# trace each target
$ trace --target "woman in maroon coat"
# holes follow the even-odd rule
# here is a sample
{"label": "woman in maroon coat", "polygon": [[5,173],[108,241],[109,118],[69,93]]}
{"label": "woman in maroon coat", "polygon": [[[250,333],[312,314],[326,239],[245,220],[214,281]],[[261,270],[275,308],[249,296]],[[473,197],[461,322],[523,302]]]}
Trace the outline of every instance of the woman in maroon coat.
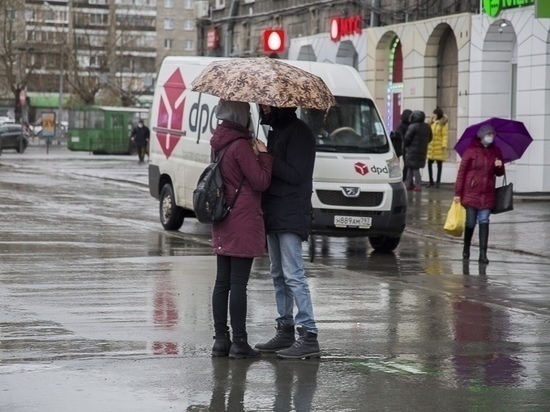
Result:
{"label": "woman in maroon coat", "polygon": [[[267,152],[267,147],[260,141],[256,139],[252,141],[248,127],[250,120],[250,107],[248,103],[220,100],[216,110],[217,118],[223,121],[217,127],[211,139],[212,150],[215,154],[227,149],[219,167],[224,183],[227,204],[231,204],[237,190],[241,186],[236,200],[228,216],[223,221],[212,223],[212,240],[214,252],[217,256],[217,273],[212,299],[215,334],[215,341],[212,351],[213,356],[229,356],[235,358],[246,358],[260,356],[260,352],[251,348],[247,340],[246,322],[247,308],[247,286],[254,257],[262,255],[265,251],[265,233],[261,202],[261,192],[267,189],[271,183],[272,157]],[[227,324],[228,308],[230,313],[233,341],[231,341]]]}
{"label": "woman in maroon coat", "polygon": [[475,229],[476,221],[479,225],[479,245],[480,249],[479,262],[484,263],[489,263],[487,256],[487,250],[489,230],[489,215],[495,204],[495,176],[502,176],[505,172],[500,149],[493,144],[495,133],[494,128],[488,124],[480,128],[477,134],[478,139],[473,139],[472,143],[465,152],[460,165],[455,184],[455,194],[454,201],[459,202],[466,208],[466,223],[464,233],[464,240],[463,259],[469,259],[471,240]]}

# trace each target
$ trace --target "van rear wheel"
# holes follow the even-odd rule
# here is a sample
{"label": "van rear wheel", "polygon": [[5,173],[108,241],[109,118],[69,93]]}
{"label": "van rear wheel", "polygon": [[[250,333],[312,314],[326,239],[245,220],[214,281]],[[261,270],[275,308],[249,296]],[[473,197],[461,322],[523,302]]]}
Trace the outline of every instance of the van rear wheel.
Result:
{"label": "van rear wheel", "polygon": [[175,204],[175,198],[173,189],[171,184],[165,184],[161,190],[159,207],[160,221],[165,230],[179,230],[183,224],[184,218],[184,214],[183,209]]}
{"label": "van rear wheel", "polygon": [[371,236],[373,237],[369,237],[369,242],[373,249],[378,252],[387,253],[393,252],[399,244],[401,237],[376,236]]}

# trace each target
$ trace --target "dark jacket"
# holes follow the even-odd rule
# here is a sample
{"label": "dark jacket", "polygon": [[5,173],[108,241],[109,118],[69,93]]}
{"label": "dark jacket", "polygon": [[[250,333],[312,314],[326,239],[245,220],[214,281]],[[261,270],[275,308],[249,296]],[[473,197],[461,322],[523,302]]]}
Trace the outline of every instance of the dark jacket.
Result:
{"label": "dark jacket", "polygon": [[404,138],[405,156],[405,166],[412,169],[420,169],[424,167],[426,163],[427,152],[429,143],[432,139],[432,130],[429,124],[425,123],[425,113],[421,111],[413,111],[411,118],[411,123],[408,128]]}
{"label": "dark jacket", "polygon": [[461,204],[465,207],[471,207],[479,210],[486,209],[493,209],[495,202],[495,176],[500,176],[504,175],[505,171],[504,165],[500,167],[495,167],[494,165],[496,158],[502,160],[502,154],[499,148],[492,144],[487,147],[483,146],[480,139],[475,138],[466,150],[460,164],[455,183],[455,196],[461,197]]}
{"label": "dark jacket", "polygon": [[243,184],[233,208],[223,221],[212,224],[212,240],[214,253],[227,256],[240,257],[254,257],[262,255],[265,251],[265,233],[263,217],[261,206],[261,192],[267,189],[271,180],[272,158],[269,154],[263,153],[256,156],[249,142],[249,130],[237,123],[224,120],[216,129],[211,140],[211,146],[214,151],[220,151],[232,141],[220,164],[220,169],[224,182],[224,188],[227,204],[231,203],[235,192],[244,176]]}
{"label": "dark jacket", "polygon": [[141,127],[136,126],[133,130],[131,135],[134,139],[134,144],[139,147],[146,146],[149,140],[150,136],[150,131],[148,127],[144,125]]}
{"label": "dark jacket", "polygon": [[310,230],[312,207],[311,201],[312,191],[312,178],[315,159],[315,137],[309,126],[297,117],[293,108],[273,109],[269,124],[272,128],[268,135],[268,152],[274,157],[271,183],[268,190],[263,194],[262,203],[265,219],[267,233],[292,233],[300,236],[302,240],[307,240]]}
{"label": "dark jacket", "polygon": [[410,124],[409,119],[412,111],[406,108],[401,115],[401,122],[393,133],[393,137],[391,138],[397,157],[404,155],[403,145],[404,145],[403,139]]}

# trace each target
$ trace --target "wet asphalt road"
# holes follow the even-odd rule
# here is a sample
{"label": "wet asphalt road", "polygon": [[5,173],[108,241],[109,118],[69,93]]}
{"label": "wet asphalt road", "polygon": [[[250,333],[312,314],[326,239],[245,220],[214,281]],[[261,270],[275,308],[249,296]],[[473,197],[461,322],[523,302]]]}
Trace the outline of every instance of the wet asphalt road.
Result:
{"label": "wet asphalt road", "polygon": [[[145,187],[134,179],[146,169],[132,158],[51,154],[48,158],[3,153],[0,161],[0,411],[367,411],[539,411],[550,410],[550,286],[547,281],[550,258],[493,250],[489,266],[463,265],[456,242],[407,233],[394,255],[373,254],[364,239],[318,239],[316,261],[307,264],[323,356],[320,360],[280,361],[269,355],[253,361],[210,358],[212,339],[210,298],[215,264],[209,245],[209,229],[189,219],[178,233],[163,231],[158,220],[158,206]],[[252,344],[272,336],[273,331],[274,303],[267,258],[256,259],[249,287],[249,333]],[[127,176],[126,181],[113,180],[117,176]]]}

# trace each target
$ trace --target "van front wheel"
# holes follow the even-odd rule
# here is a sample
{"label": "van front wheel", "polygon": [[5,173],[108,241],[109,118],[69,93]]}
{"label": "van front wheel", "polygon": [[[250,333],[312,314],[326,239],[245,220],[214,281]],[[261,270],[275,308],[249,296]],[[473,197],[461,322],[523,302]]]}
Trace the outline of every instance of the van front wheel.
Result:
{"label": "van front wheel", "polygon": [[398,245],[400,241],[401,237],[374,236],[369,238],[369,242],[373,249],[378,252],[387,253],[394,251]]}
{"label": "van front wheel", "polygon": [[175,204],[175,198],[173,189],[171,184],[165,184],[161,191],[159,209],[161,223],[165,230],[179,230],[183,223],[184,219],[184,214],[183,209]]}

